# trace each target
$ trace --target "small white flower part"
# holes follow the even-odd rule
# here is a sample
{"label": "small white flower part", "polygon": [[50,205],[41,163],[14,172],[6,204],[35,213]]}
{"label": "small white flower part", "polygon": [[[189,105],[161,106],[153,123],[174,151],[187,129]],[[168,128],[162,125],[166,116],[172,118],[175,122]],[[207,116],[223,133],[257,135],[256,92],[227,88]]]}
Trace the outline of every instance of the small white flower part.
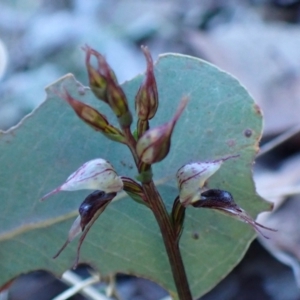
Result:
{"label": "small white flower part", "polygon": [[237,157],[236,154],[235,156],[231,156],[212,161],[202,162],[195,162],[187,164],[183,166],[177,171],[176,176],[178,187],[180,192],[179,197],[181,203],[185,206],[193,203],[201,198],[202,189],[207,180],[219,169],[224,161],[230,158]]}
{"label": "small white flower part", "polygon": [[82,231],[82,229],[80,225],[81,221],[81,216],[79,215],[74,222],[71,228],[70,229],[67,240],[66,241],[60,249],[53,257],[53,258],[57,258],[60,254],[66,247],[69,243],[75,239],[75,237],[79,235]]}
{"label": "small white flower part", "polygon": [[77,236],[82,232],[81,223],[81,216],[79,215],[75,220],[71,227],[69,231],[68,236],[67,242],[69,243],[74,240],[76,236]]}
{"label": "small white flower part", "polygon": [[84,189],[101,190],[107,193],[115,192],[119,192],[123,187],[123,183],[121,179],[117,174],[112,165],[107,161],[101,158],[99,158],[87,162],[80,167],[79,169],[69,176],[65,183],[60,186],[43,197],[42,200],[60,191],[72,191]]}
{"label": "small white flower part", "polygon": [[179,197],[181,203],[185,206],[199,200],[201,197],[201,190],[205,183],[207,179],[211,176],[221,167],[222,161],[216,162],[198,162],[192,163],[185,165],[179,169],[176,175],[178,186],[180,193]]}

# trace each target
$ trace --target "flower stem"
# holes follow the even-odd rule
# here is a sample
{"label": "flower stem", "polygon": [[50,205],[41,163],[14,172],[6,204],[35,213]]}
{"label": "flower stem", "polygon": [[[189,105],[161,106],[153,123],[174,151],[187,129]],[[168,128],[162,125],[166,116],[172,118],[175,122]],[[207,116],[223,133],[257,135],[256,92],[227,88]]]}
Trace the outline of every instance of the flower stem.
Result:
{"label": "flower stem", "polygon": [[174,230],[168,213],[162,199],[153,182],[153,181],[143,184],[143,188],[151,208],[158,223],[162,235],[166,250],[169,260],[179,299],[182,300],[192,300],[192,296],[190,290],[186,274],[181,255],[177,238],[176,234]]}
{"label": "flower stem", "polygon": [[[163,201],[152,179],[142,183],[143,190],[148,203],[155,217],[160,228],[166,250],[169,260],[179,300],[192,300],[192,296],[190,290],[184,266],[181,255],[179,247],[179,240]],[[132,154],[135,161],[136,166],[139,168],[140,161],[136,152],[136,142],[129,128],[123,128],[123,132],[126,138],[128,146]]]}
{"label": "flower stem", "polygon": [[139,161],[138,157],[136,153],[136,141],[133,136],[130,130],[130,128],[123,128],[123,132],[125,136],[126,140],[126,143],[131,152],[136,165],[137,167],[139,162]]}

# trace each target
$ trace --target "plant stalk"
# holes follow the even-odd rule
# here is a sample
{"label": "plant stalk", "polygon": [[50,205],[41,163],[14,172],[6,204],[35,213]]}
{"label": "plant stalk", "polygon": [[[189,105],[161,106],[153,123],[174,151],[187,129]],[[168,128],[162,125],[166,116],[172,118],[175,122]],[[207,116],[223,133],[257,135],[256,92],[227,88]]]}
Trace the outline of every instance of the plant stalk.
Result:
{"label": "plant stalk", "polygon": [[192,296],[190,290],[184,266],[179,248],[179,244],[168,213],[166,209],[162,199],[152,180],[151,182],[143,184],[143,188],[146,196],[156,219],[160,228],[164,243],[171,267],[172,272],[179,299],[182,300],[192,300]]}
{"label": "plant stalk", "polygon": [[[152,179],[148,182],[144,182],[142,185],[144,193],[147,198],[148,202],[153,213],[160,228],[166,250],[169,260],[173,276],[179,299],[182,300],[192,300],[192,297],[187,278],[179,247],[179,241],[166,208],[162,199]],[[135,161],[137,168],[139,165],[139,159],[136,152],[136,142],[129,128],[123,128],[124,134],[127,140],[127,144],[132,154]]]}
{"label": "plant stalk", "polygon": [[123,128],[123,132],[125,136],[127,141],[127,145],[131,152],[136,165],[137,167],[139,163],[139,161],[138,157],[136,153],[136,141],[133,136],[130,130],[130,128]]}

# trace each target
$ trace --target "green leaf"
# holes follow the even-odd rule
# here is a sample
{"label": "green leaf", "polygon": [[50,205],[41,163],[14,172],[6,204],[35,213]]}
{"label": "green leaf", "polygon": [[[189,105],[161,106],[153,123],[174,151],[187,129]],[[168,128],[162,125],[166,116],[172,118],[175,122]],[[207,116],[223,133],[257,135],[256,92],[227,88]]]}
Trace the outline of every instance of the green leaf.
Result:
{"label": "green leaf", "polygon": [[[38,201],[42,196],[65,181],[68,176],[86,161],[100,157],[109,160],[120,175],[135,177],[136,171],[129,151],[125,146],[106,139],[79,120],[70,107],[51,92],[62,85],[78,99],[96,107],[113,123],[117,122],[105,104],[95,99],[89,90],[84,88],[69,74],[47,88],[47,100],[18,126],[5,133],[0,133],[0,180],[1,184],[0,249],[1,265],[0,284],[23,272],[39,268],[50,269],[58,274],[71,267],[76,255],[77,240],[73,241],[56,260],[51,259],[66,239],[70,227],[77,214],[77,209],[88,192],[62,192],[43,202]],[[209,160],[236,154],[241,156],[225,162],[209,183],[211,188],[221,188],[232,193],[236,202],[253,216],[269,207],[256,195],[251,170],[261,134],[262,118],[259,109],[238,81],[207,62],[183,55],[168,54],[160,57],[155,69],[160,100],[157,116],[151,122],[151,127],[162,124],[171,119],[181,98],[188,94],[190,102],[176,125],[172,141],[171,151],[166,159],[153,166],[154,177],[169,210],[178,193],[175,181],[175,174],[178,168],[187,162]],[[120,194],[118,200],[109,205],[91,230],[83,244],[80,261],[91,263],[103,274],[122,272],[149,278],[159,283],[174,295],[176,291],[159,229],[151,212],[148,208],[133,201],[124,194]],[[202,209],[188,208],[180,245],[193,296],[197,297],[205,293],[223,278],[240,260],[255,235],[250,226],[213,211]],[[134,97],[142,80],[141,75],[123,85],[133,112],[134,110]]]}

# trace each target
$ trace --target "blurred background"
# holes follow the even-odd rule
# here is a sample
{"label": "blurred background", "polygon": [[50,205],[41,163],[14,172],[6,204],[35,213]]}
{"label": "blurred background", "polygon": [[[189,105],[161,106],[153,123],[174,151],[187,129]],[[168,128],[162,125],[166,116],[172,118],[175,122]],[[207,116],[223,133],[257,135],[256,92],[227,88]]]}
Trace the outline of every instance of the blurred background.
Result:
{"label": "blurred background", "polygon": [[[213,299],[228,300],[235,299],[300,300],[300,225],[299,221],[300,211],[300,59],[300,1],[296,0],[121,0],[63,0],[59,1],[35,0],[0,0],[0,129],[4,131],[15,125],[45,99],[44,87],[67,73],[73,73],[80,82],[87,83],[82,46],[88,44],[104,54],[116,73],[121,83],[144,71],[145,63],[139,45],[148,45],[155,61],[160,53],[178,52],[199,57],[209,61],[235,76],[250,92],[263,111],[265,121],[261,152],[258,156],[254,174],[258,192],[267,199],[275,203],[275,212],[261,214],[258,219],[264,225],[281,230],[269,240],[254,241],[242,262],[214,289],[200,299],[207,300]],[[31,277],[12,283],[9,299],[53,299],[53,295],[45,298],[45,285],[41,279],[45,277],[48,289],[53,290],[52,282],[59,287],[56,295],[66,288],[63,283],[49,274],[33,273]],[[143,300],[160,300],[167,295],[159,286],[145,280],[119,274],[116,283],[117,290],[122,299]],[[24,298],[24,286],[29,287],[32,279],[34,283],[31,288],[40,289],[37,278],[43,288],[43,293],[29,298]],[[98,299],[78,294],[75,299]],[[7,299],[7,294],[1,293],[0,299]],[[85,271],[80,272],[86,277]]]}

